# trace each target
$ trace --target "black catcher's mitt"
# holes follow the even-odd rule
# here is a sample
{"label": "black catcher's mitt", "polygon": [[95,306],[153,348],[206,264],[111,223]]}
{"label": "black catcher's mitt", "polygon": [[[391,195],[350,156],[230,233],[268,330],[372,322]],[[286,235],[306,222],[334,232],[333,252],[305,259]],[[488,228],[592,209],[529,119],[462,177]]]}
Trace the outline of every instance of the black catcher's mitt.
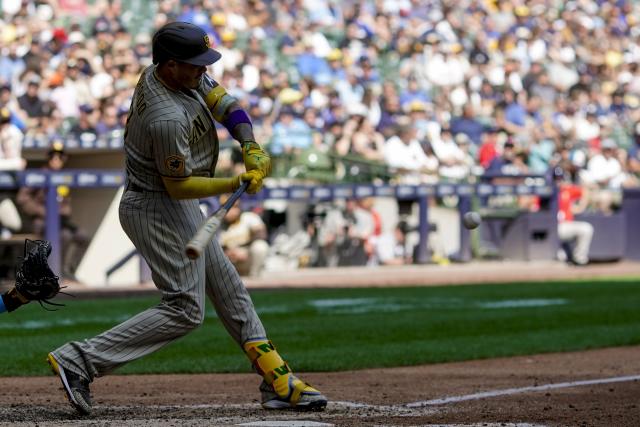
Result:
{"label": "black catcher's mitt", "polygon": [[45,308],[43,303],[54,305],[62,305],[48,301],[57,295],[60,290],[59,277],[55,275],[48,264],[48,258],[52,250],[50,242],[43,240],[33,240],[25,239],[24,256],[16,265],[16,270],[15,289],[24,302],[33,301],[37,301]]}

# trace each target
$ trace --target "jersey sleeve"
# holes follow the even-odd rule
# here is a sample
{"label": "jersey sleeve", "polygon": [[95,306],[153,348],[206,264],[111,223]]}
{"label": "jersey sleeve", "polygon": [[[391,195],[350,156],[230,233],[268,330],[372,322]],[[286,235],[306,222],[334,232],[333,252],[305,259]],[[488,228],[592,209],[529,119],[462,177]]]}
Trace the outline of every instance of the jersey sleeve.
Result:
{"label": "jersey sleeve", "polygon": [[220,86],[215,80],[205,73],[201,78],[199,86],[197,90],[200,95],[205,99],[210,92],[216,87]]}
{"label": "jersey sleeve", "polygon": [[153,146],[153,153],[156,166],[158,171],[161,176],[181,178],[179,177],[189,177],[192,173],[191,166],[191,154],[189,146],[188,130],[184,124],[177,120],[166,120],[152,123],[149,130]]}

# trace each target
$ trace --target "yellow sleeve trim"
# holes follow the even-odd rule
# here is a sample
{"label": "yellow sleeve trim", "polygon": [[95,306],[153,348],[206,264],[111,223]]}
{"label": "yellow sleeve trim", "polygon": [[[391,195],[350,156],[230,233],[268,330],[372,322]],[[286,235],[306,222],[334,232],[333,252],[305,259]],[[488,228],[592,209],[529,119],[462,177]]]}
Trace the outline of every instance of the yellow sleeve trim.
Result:
{"label": "yellow sleeve trim", "polygon": [[185,179],[180,179],[165,177],[162,178],[166,189],[170,196],[175,199],[196,199],[234,192],[240,185],[240,181],[239,177],[227,178],[211,178],[194,176],[190,176]]}

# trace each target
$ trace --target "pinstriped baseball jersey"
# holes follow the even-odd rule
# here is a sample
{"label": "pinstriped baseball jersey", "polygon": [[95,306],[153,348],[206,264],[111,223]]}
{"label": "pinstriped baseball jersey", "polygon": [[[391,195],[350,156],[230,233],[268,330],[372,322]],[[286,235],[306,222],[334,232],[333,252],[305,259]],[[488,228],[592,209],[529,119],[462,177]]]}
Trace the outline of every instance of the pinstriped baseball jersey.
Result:
{"label": "pinstriped baseball jersey", "polygon": [[218,140],[212,116],[200,94],[217,83],[204,75],[199,90],[174,91],[166,87],[155,75],[155,65],[150,65],[143,73],[137,85],[131,105],[125,136],[126,169],[130,181],[144,189],[154,191],[165,190],[160,176],[180,177],[195,176],[213,176],[218,154]]}
{"label": "pinstriped baseball jersey", "polygon": [[197,200],[173,200],[164,189],[161,176],[181,177],[212,174],[217,160],[218,142],[211,116],[200,94],[216,82],[204,77],[199,89],[185,92],[169,90],[154,75],[155,66],[150,66],[143,73],[135,91],[125,137],[126,167],[129,181],[137,187],[128,186],[120,201],[119,214],[121,226],[150,267],[154,284],[162,293],[162,302],[93,338],[68,343],[52,352],[61,366],[88,379],[103,375],[128,362],[153,352],[189,332],[203,322],[205,309],[205,294],[210,298],[220,319],[231,336],[240,346],[247,341],[266,337],[266,332],[256,313],[251,299],[236,270],[226,256],[217,240],[213,240],[199,259],[191,260],[185,254],[184,248],[204,219]]}

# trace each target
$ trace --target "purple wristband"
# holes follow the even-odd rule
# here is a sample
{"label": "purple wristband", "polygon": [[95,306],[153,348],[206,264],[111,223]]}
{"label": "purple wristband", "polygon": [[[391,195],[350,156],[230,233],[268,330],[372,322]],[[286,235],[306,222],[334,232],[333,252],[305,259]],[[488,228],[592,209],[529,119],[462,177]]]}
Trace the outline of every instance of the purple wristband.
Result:
{"label": "purple wristband", "polygon": [[246,112],[242,109],[238,109],[228,114],[223,124],[230,133],[232,132],[237,125],[242,123],[246,123],[252,126],[250,118]]}

